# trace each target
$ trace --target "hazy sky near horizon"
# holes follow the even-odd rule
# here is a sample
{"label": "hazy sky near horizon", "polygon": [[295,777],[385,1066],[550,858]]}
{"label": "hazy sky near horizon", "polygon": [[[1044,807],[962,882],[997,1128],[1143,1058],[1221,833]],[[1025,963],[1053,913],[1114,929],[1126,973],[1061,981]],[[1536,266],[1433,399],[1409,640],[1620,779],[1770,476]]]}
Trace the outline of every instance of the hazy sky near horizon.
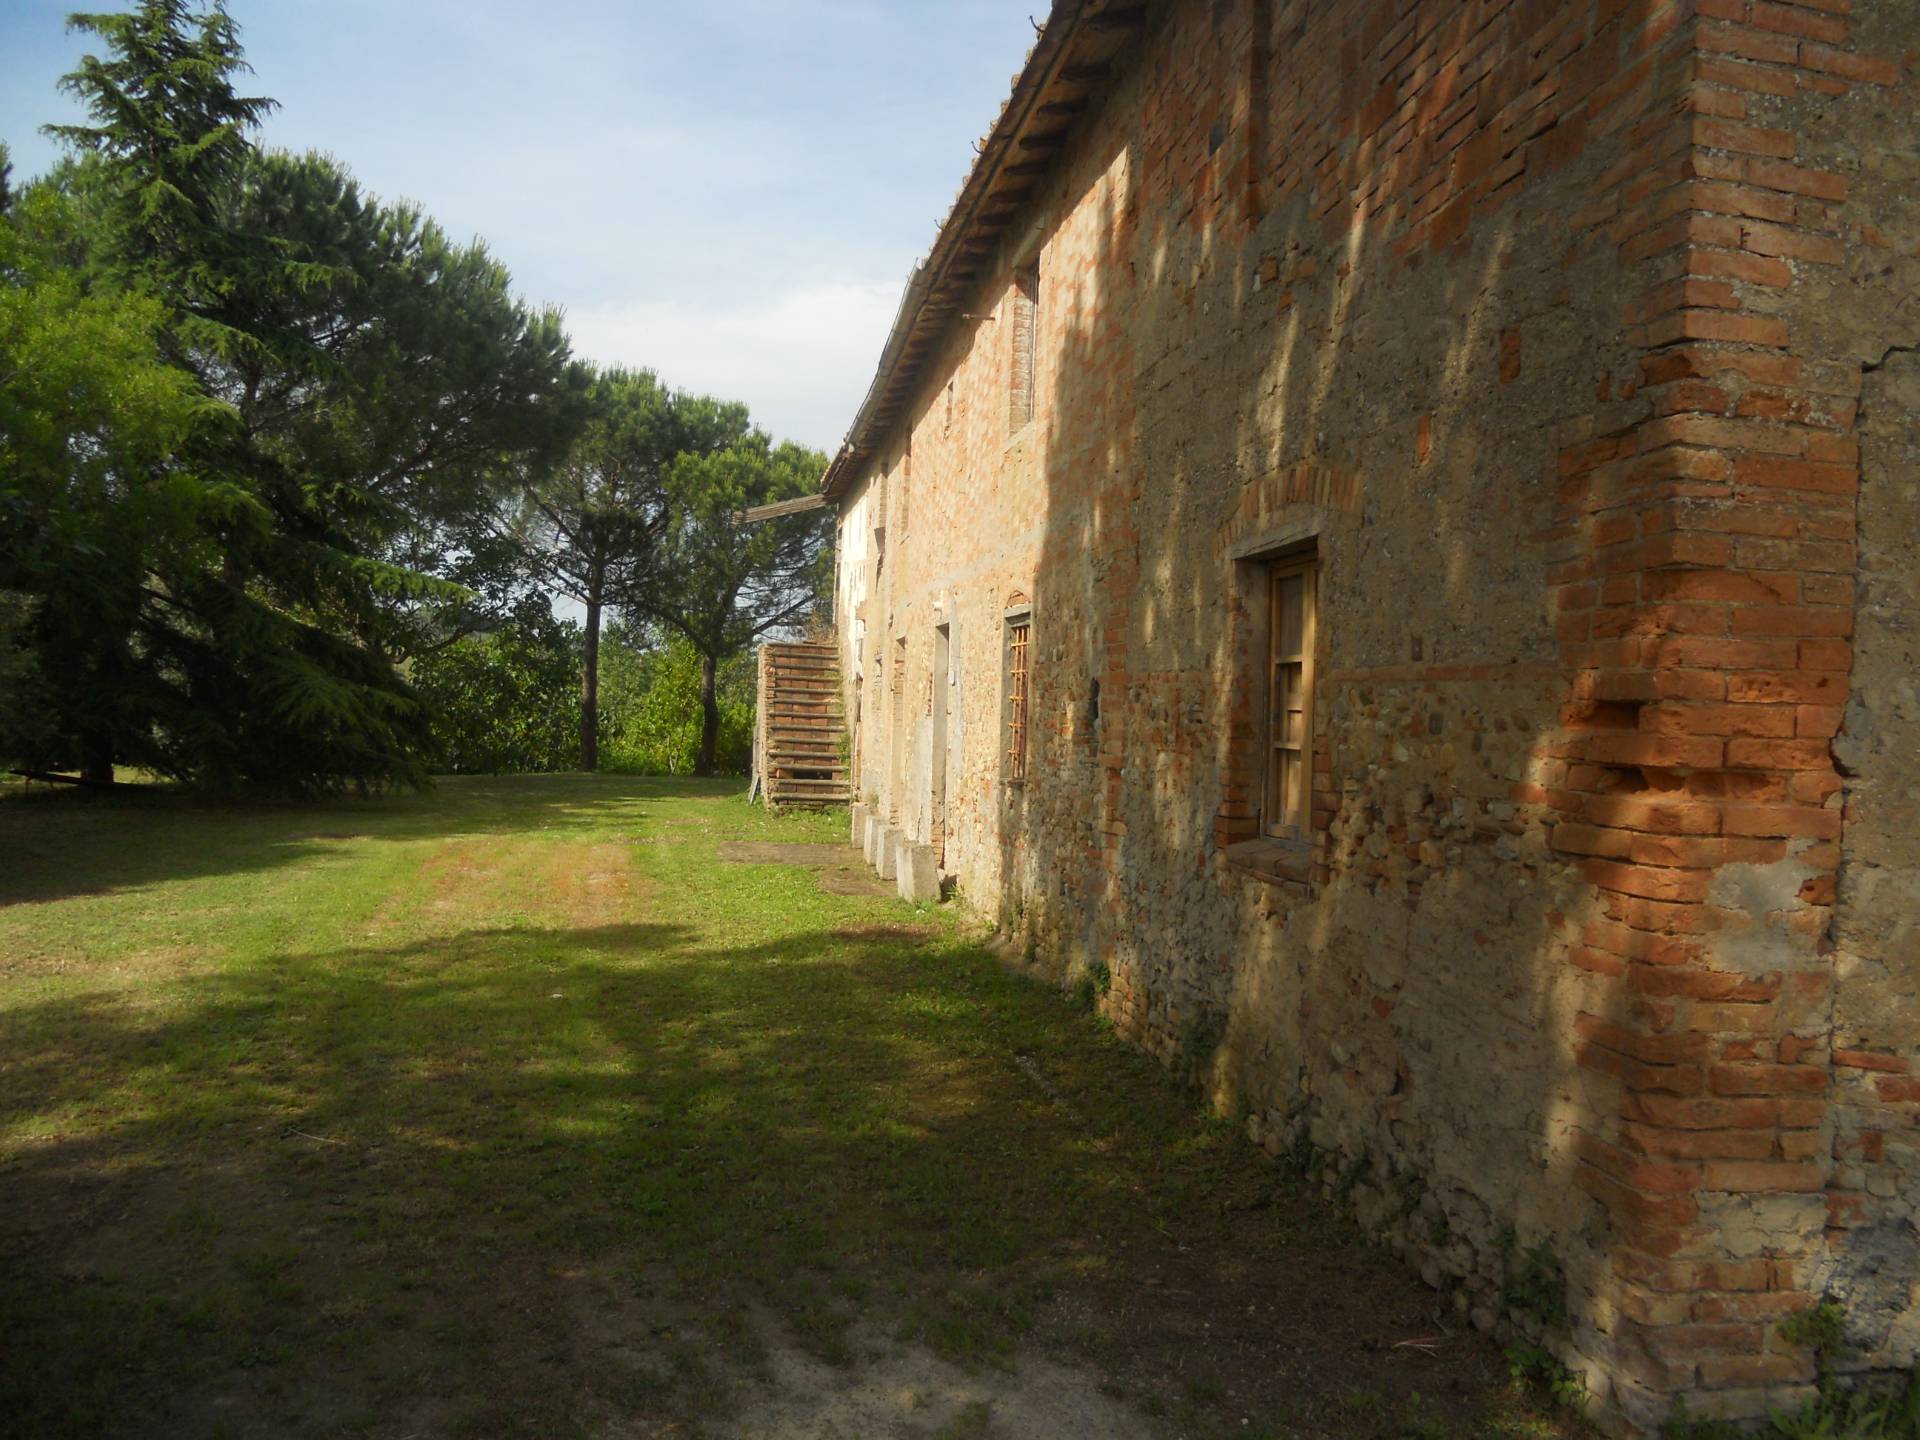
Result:
{"label": "hazy sky near horizon", "polygon": [[[258,137],[265,145],[335,154],[378,196],[415,201],[454,237],[483,236],[529,301],[563,306],[577,353],[599,363],[651,367],[672,385],[743,400],[776,436],[834,449],[865,392],[912,263],[926,251],[1034,36],[1028,17],[1048,7],[981,0],[560,0],[228,0],[255,73],[243,90],[281,102]],[[43,171],[59,152],[37,127],[82,118],[56,82],[95,41],[65,30],[69,10],[117,8],[113,0],[0,0],[0,139],[12,149],[16,182]]]}

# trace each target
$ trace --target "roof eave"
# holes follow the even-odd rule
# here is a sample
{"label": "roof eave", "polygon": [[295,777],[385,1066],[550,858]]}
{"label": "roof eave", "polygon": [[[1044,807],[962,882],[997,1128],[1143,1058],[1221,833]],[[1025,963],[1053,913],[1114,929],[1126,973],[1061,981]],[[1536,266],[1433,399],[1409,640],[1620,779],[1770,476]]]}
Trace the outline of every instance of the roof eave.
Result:
{"label": "roof eave", "polygon": [[[843,442],[823,473],[820,492],[831,501],[856,480],[908,403],[917,371],[958,311],[954,288],[974,280],[972,265],[990,251],[1012,219],[1030,208],[1034,182],[1048,169],[1086,105],[1089,91],[1105,74],[1105,63],[1068,65],[1074,42],[1092,28],[1117,35],[1142,22],[1149,5],[1118,0],[1054,0],[1050,14],[927,256],[911,273],[873,381]],[[1005,186],[1008,178],[1029,183]]]}

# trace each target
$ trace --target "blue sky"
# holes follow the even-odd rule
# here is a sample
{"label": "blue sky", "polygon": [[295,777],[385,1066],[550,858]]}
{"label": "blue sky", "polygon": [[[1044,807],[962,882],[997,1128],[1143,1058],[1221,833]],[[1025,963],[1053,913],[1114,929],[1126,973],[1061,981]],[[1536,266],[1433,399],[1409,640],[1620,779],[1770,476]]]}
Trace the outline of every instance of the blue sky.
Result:
{"label": "blue sky", "polygon": [[[282,102],[260,137],[270,146],[331,151],[380,196],[413,199],[455,236],[483,235],[530,300],[564,306],[577,352],[599,362],[651,366],[672,384],[746,400],[775,435],[832,449],[865,392],[908,271],[932,238],[1034,35],[1027,14],[1044,15],[1048,0],[624,0],[229,0],[256,75],[247,90]],[[89,42],[64,30],[69,9],[114,9],[113,0],[0,0],[0,139],[12,148],[17,180],[41,171],[56,153],[37,126],[77,117],[55,84]]]}

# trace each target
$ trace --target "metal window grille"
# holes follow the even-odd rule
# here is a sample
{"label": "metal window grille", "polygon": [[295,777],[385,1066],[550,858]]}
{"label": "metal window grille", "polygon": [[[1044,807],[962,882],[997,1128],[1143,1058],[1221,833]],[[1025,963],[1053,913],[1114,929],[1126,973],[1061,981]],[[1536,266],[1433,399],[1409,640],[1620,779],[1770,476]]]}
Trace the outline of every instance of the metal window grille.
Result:
{"label": "metal window grille", "polygon": [[1030,621],[1021,620],[1009,624],[1007,645],[1008,649],[1007,777],[1013,783],[1024,782],[1026,771],[1026,746],[1028,722]]}

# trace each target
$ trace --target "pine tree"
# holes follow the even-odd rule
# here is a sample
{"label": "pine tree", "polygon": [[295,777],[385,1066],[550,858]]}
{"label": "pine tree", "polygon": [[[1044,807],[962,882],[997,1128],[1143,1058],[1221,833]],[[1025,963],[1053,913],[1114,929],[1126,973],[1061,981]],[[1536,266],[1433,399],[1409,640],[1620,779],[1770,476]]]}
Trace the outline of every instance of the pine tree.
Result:
{"label": "pine tree", "polygon": [[824,511],[805,512],[748,525],[741,513],[754,506],[803,497],[812,491],[827,463],[820,453],[788,442],[776,446],[757,428],[722,451],[679,456],[667,474],[667,521],[656,547],[655,558],[631,602],[635,613],[684,635],[700,655],[702,728],[697,771],[712,774],[720,726],[715,680],[721,666],[765,634],[797,626],[818,607],[830,561]]}
{"label": "pine tree", "polygon": [[84,233],[42,236],[53,248],[80,251],[90,290],[146,296],[164,307],[160,347],[222,419],[198,425],[167,455],[112,482],[173,496],[182,527],[110,550],[102,583],[78,595],[54,586],[40,599],[41,633],[58,640],[61,663],[87,656],[61,704],[57,727],[89,776],[105,780],[116,760],[212,783],[304,792],[422,782],[431,745],[427,717],[394,662],[457,627],[471,592],[423,567],[472,558],[482,547],[463,543],[463,525],[520,467],[564,450],[579,422],[584,373],[570,362],[557,314],[530,312],[512,297],[506,272],[478,246],[456,247],[413,210],[366,201],[341,166],[325,158],[258,154],[249,135],[273,102],[236,95],[233,78],[246,68],[233,23],[220,5],[193,11],[181,0],[145,0],[131,14],[76,16],[74,25],[103,39],[109,57],[88,56],[64,83],[87,103],[94,125],[53,128],[89,158],[61,174]]}
{"label": "pine tree", "polygon": [[612,369],[598,375],[591,392],[591,418],[562,462],[534,474],[508,524],[530,566],[560,593],[585,608],[581,667],[580,764],[588,772],[598,767],[600,637],[606,607],[644,589],[659,537],[669,523],[666,475],[679,456],[711,454],[747,430],[746,407],[667,391],[651,372]]}

